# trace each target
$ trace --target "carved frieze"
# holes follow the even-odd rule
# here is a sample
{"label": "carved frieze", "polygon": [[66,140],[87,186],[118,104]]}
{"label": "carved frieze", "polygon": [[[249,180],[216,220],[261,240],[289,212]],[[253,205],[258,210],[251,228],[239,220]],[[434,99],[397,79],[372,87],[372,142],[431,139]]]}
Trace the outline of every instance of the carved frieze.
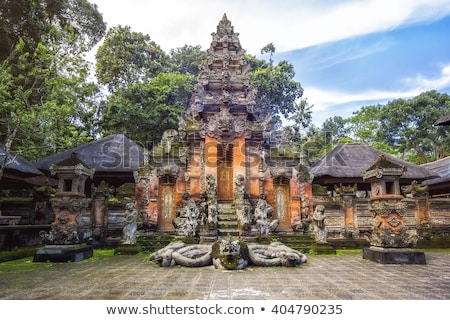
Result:
{"label": "carved frieze", "polygon": [[369,210],[372,212],[373,216],[378,215],[382,216],[383,217],[387,217],[393,212],[397,213],[398,215],[403,216],[405,212],[405,210],[407,206],[404,202],[399,202],[391,203],[387,201],[376,201],[378,202],[374,202],[369,205]]}
{"label": "carved frieze", "polygon": [[227,107],[222,107],[219,113],[213,114],[208,117],[208,121],[204,123],[201,132],[201,136],[205,137],[205,133],[206,134],[211,137],[217,138],[220,142],[231,142],[234,138],[241,137],[247,130],[247,126],[246,115],[232,115]]}

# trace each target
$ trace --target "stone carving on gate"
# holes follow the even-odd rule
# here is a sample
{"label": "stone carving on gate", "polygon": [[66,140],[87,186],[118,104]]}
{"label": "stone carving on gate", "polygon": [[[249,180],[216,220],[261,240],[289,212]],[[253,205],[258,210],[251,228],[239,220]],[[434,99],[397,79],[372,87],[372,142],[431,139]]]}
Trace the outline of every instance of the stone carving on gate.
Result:
{"label": "stone carving on gate", "polygon": [[88,229],[83,223],[82,218],[86,213],[86,209],[88,206],[88,202],[84,193],[86,179],[89,177],[92,179],[95,170],[89,168],[79,159],[77,154],[73,153],[70,157],[51,166],[51,173],[58,176],[58,191],[51,200],[52,208],[55,214],[55,219],[51,226],[51,230],[48,232],[42,230],[39,234],[44,244],[65,245],[79,244],[85,242],[87,237],[84,231]]}
{"label": "stone carving on gate", "polygon": [[217,193],[217,184],[215,179],[213,175],[209,174],[206,177],[206,191],[203,196],[205,202],[203,205],[204,209],[204,223],[209,230],[214,230],[217,228],[218,216]]}
{"label": "stone carving on gate", "polygon": [[273,210],[271,205],[266,202],[267,194],[261,194],[254,211],[254,217],[256,225],[255,224],[256,231],[258,235],[267,235],[270,233],[275,231],[278,226],[279,220],[277,219],[271,219],[273,214]]}
{"label": "stone carving on gate", "polygon": [[413,180],[410,185],[401,187],[401,190],[404,195],[409,198],[414,198],[427,197],[428,195],[428,185],[423,186],[419,185],[418,181],[417,180]]}
{"label": "stone carving on gate", "polygon": [[[403,196],[399,193],[409,191],[399,187],[399,180],[405,171],[404,167],[391,162],[385,155],[381,155],[376,163],[363,173],[363,178],[371,183],[372,190],[371,201],[369,208],[373,217],[373,230],[370,236],[365,236],[373,248],[415,248],[418,238],[417,231],[408,228],[404,220],[404,216],[406,209],[406,204],[403,200]],[[391,187],[387,188],[389,182]]]}
{"label": "stone carving on gate", "polygon": [[315,237],[317,243],[327,243],[327,233],[328,235],[327,229],[325,223],[325,207],[322,205],[317,205],[314,211],[313,216],[313,222]]}
{"label": "stone carving on gate", "polygon": [[177,232],[187,237],[194,237],[198,234],[200,226],[200,212],[196,205],[195,200],[189,198],[189,196],[186,192],[183,196],[183,201],[182,208],[176,211],[177,216],[172,222]]}
{"label": "stone carving on gate", "polygon": [[201,136],[204,137],[206,133],[208,136],[216,138],[222,142],[228,142],[232,141],[235,137],[240,137],[247,131],[246,115],[232,115],[230,112],[228,107],[222,106],[219,113],[213,114],[208,117],[208,121],[203,124],[201,131]]}

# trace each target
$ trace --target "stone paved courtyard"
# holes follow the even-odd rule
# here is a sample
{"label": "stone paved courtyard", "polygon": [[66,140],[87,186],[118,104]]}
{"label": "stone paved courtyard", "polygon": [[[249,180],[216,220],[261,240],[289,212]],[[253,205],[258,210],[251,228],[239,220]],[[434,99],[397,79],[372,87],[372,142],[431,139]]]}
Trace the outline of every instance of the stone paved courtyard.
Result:
{"label": "stone paved courtyard", "polygon": [[110,251],[94,251],[94,258],[79,262],[57,263],[32,263],[32,257],[10,262],[0,263],[0,300],[89,300],[93,299],[110,300],[255,300],[397,300],[437,300],[450,299],[450,250],[439,250],[425,251],[427,261],[427,265],[384,265],[363,259],[361,251],[345,252],[330,256],[320,255],[307,255],[308,262],[296,268],[276,267],[251,267],[241,271],[216,270],[213,266],[197,268],[178,267],[162,268],[148,261],[148,254],[133,256],[113,256]]}

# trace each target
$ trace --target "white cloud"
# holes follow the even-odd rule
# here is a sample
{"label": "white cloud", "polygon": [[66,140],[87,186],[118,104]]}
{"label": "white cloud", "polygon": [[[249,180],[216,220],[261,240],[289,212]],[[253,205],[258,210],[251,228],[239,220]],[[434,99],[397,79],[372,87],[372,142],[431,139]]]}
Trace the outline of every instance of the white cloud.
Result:
{"label": "white cloud", "polygon": [[416,76],[403,79],[402,82],[408,87],[416,90],[425,91],[433,89],[437,90],[450,87],[450,63],[442,67],[441,72],[439,77],[431,78],[424,77],[423,75],[419,74]]}
{"label": "white cloud", "polygon": [[[350,92],[331,90],[315,87],[310,87],[303,85],[304,89],[304,94],[310,104],[314,106],[312,110],[319,118],[316,122],[322,121],[326,118],[336,115],[340,115],[344,117],[350,115],[352,111],[357,111],[364,105],[380,103],[384,104],[392,100],[400,98],[408,99],[416,96],[426,91],[446,89],[450,88],[450,63],[441,67],[441,71],[439,77],[426,77],[420,74],[414,77],[405,78],[399,81],[402,87],[391,90],[368,90],[357,92]],[[343,112],[349,113],[344,116]]]}
{"label": "white cloud", "polygon": [[393,29],[403,24],[435,20],[450,13],[450,0],[400,0],[328,1],[264,0],[169,0],[161,1],[127,0],[126,2],[118,0],[90,0],[97,4],[109,26],[130,25],[134,31],[142,32],[148,34],[167,51],[187,44],[194,45],[200,44],[204,49],[209,47],[211,40],[210,33],[214,31],[224,12],[234,25],[235,31],[240,33],[240,39],[243,46],[249,53],[257,54],[261,48],[269,42],[274,42],[278,52],[291,50],[365,34]]}

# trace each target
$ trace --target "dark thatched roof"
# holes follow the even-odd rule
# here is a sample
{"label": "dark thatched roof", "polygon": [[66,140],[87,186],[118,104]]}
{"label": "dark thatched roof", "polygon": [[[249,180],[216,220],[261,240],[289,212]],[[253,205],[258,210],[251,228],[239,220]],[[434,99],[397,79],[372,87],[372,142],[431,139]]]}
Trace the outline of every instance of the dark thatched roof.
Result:
{"label": "dark thatched roof", "polygon": [[380,155],[385,155],[388,161],[403,167],[406,169],[401,178],[402,179],[415,180],[422,181],[437,176],[434,172],[424,167],[418,166],[397,158],[391,155],[384,153],[365,144],[361,143],[347,143],[345,144],[339,144],[325,155],[312,164],[311,171],[315,179],[320,177],[347,178],[362,178],[363,172],[369,169],[372,165],[378,161]]}
{"label": "dark thatched roof", "polygon": [[143,161],[143,148],[133,141],[129,139],[123,134],[115,134],[65,151],[61,153],[44,158],[35,163],[36,167],[42,170],[49,171],[52,164],[56,164],[70,158],[73,153],[76,153],[79,159],[87,166],[91,169],[95,169],[95,173],[104,172],[132,172],[138,170]]}
{"label": "dark thatched roof", "polygon": [[[29,177],[40,176],[44,175],[37,167],[24,158],[17,155],[11,152],[7,155],[7,164],[5,168],[5,173],[9,171],[10,172],[15,172],[23,176]],[[5,150],[0,145],[0,164],[2,166],[5,155]]]}
{"label": "dark thatched roof", "polygon": [[445,115],[437,120],[434,124],[435,125],[439,125],[441,126],[446,125],[450,125],[450,113],[446,115]]}
{"label": "dark thatched roof", "polygon": [[426,180],[421,184],[427,185],[431,185],[443,183],[450,181],[450,156],[445,158],[437,160],[433,162],[428,163],[421,165],[422,167],[426,168],[435,172],[439,175],[439,177]]}

